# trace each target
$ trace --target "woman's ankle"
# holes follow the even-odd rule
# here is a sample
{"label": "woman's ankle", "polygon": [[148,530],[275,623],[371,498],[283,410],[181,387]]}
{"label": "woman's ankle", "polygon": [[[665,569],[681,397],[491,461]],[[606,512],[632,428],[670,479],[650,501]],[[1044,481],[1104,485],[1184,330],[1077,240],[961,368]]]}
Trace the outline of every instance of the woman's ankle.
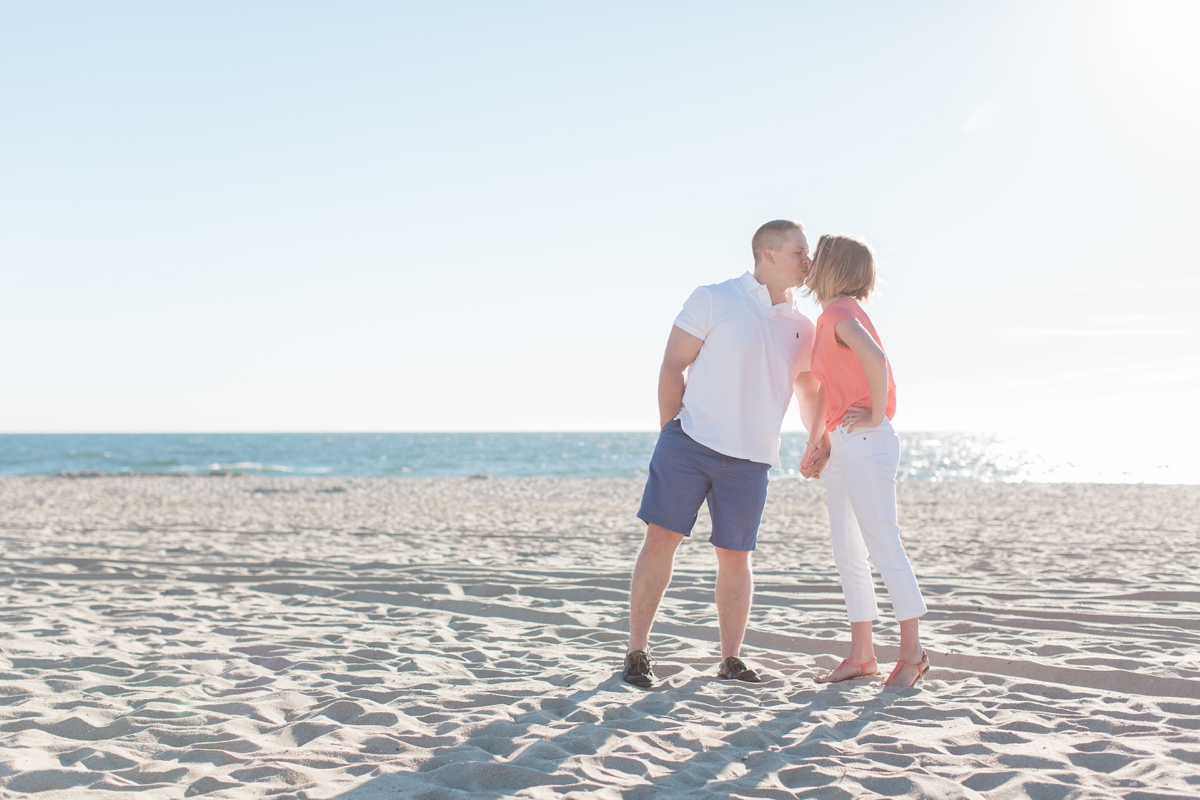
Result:
{"label": "woman's ankle", "polygon": [[912,664],[918,663],[922,658],[924,651],[920,641],[919,624],[919,618],[911,618],[899,622],[900,631],[899,654],[899,660]]}
{"label": "woman's ankle", "polygon": [[875,658],[873,647],[872,621],[851,622],[851,641],[850,654],[848,660],[853,663],[860,664],[868,663]]}

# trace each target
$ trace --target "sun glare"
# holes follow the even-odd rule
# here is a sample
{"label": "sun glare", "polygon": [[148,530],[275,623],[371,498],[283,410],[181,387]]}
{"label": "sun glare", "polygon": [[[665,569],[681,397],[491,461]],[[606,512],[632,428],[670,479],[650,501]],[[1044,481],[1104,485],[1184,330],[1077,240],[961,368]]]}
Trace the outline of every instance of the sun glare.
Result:
{"label": "sun glare", "polygon": [[1109,28],[1125,67],[1131,67],[1148,85],[1149,89],[1168,96],[1200,96],[1200,49],[1194,45],[1200,34],[1200,3],[1181,0],[1176,2],[1122,2],[1109,6]]}

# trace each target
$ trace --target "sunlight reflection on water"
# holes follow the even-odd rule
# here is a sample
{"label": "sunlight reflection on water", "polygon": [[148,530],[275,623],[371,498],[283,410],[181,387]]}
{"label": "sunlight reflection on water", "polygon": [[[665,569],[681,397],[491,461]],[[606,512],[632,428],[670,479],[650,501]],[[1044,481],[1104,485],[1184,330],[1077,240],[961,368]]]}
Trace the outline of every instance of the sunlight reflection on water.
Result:
{"label": "sunlight reflection on water", "polygon": [[[439,477],[467,476],[644,477],[657,437],[653,432],[586,433],[153,434],[0,434],[0,475],[79,473],[220,474]],[[1135,440],[1117,457],[1111,435],[1075,440],[1043,438],[1036,445],[1008,436],[978,433],[900,433],[902,453],[898,479],[912,481],[982,481],[1200,483],[1200,466],[1186,460],[1200,449],[1173,442],[1156,454]],[[802,433],[783,433],[781,451],[783,470],[773,472],[773,478],[793,478],[807,437]]]}

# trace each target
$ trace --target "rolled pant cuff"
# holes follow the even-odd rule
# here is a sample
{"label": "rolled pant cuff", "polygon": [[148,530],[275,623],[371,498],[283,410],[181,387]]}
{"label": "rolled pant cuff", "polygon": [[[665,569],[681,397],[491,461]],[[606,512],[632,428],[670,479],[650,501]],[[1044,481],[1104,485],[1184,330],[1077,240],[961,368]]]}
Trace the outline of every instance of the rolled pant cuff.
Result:
{"label": "rolled pant cuff", "polygon": [[896,612],[895,617],[898,622],[903,622],[911,619],[923,617],[928,611],[927,607],[922,607],[918,610],[903,613]]}

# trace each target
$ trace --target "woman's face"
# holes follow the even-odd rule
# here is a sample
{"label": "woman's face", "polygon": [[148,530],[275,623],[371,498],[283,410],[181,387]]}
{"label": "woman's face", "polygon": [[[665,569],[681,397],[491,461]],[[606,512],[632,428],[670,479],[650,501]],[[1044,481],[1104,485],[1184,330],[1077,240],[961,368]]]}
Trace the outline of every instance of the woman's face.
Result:
{"label": "woman's face", "polygon": [[818,241],[811,265],[806,274],[804,280],[804,286],[815,295],[815,279],[821,267],[821,261],[824,254],[823,252],[827,247],[827,242],[823,236]]}
{"label": "woman's face", "polygon": [[818,250],[817,254],[814,258],[810,267],[804,278],[804,286],[812,291],[814,278],[817,273],[819,267],[820,253],[820,247],[818,244]]}

